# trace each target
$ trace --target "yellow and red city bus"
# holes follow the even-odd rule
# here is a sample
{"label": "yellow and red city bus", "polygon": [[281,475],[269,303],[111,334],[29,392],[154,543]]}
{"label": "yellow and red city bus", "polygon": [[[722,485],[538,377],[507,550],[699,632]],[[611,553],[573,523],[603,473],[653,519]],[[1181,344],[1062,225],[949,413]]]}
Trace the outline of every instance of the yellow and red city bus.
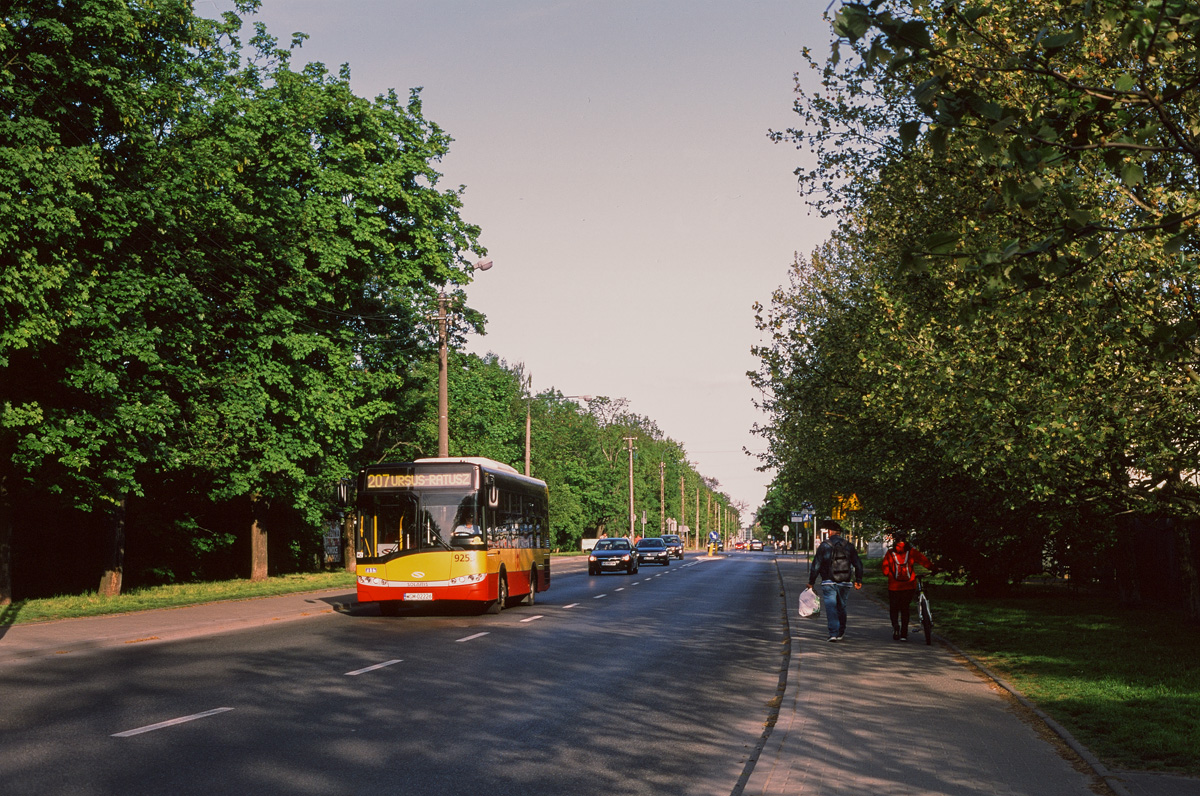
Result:
{"label": "yellow and red city bus", "polygon": [[533,605],[536,593],[550,588],[548,489],[543,481],[521,475],[510,466],[488,459],[472,457],[426,459],[368,466],[359,472],[356,508],[357,597],[360,602],[378,602],[384,614],[395,615],[404,604],[450,601],[474,601],[496,614],[514,597]]}

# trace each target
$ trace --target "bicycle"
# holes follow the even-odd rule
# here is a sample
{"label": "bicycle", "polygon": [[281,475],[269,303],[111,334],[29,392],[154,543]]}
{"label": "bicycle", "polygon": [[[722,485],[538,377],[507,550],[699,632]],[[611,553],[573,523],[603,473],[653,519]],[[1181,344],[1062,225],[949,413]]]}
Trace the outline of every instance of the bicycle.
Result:
{"label": "bicycle", "polygon": [[917,580],[917,592],[918,611],[927,646],[932,644],[932,633],[933,623],[932,614],[929,602],[924,590],[922,580],[918,575]]}

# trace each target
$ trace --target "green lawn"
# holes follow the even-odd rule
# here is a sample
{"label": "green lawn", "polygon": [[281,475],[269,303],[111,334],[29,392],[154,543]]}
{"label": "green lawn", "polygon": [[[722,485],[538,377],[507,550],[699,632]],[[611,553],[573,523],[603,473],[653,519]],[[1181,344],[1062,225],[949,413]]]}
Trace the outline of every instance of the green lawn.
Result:
{"label": "green lawn", "polygon": [[[1083,593],[1058,584],[1021,587],[1011,598],[976,599],[966,587],[934,581],[927,583],[937,632],[1002,676],[1067,729],[1111,768],[1162,771],[1200,776],[1200,627],[1186,624],[1182,618],[1150,603],[1138,609],[1121,606],[1113,598],[1094,592]],[[877,590],[887,586],[875,562],[868,562],[868,585]]]}

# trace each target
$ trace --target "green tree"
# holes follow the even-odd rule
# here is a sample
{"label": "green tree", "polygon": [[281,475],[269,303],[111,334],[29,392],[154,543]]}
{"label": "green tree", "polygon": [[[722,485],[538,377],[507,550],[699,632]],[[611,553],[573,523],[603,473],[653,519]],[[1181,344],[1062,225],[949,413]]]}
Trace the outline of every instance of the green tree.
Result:
{"label": "green tree", "polygon": [[169,226],[176,198],[158,190],[170,162],[163,145],[182,109],[209,86],[224,62],[211,27],[191,16],[190,3],[168,0],[153,8],[111,0],[82,0],[77,3],[14,2],[6,4],[0,34],[0,243],[0,366],[5,374],[0,387],[0,602],[11,599],[9,556],[14,499],[57,491],[78,508],[111,514],[113,556],[100,586],[110,593],[120,588],[123,509],[128,495],[138,493],[138,470],[157,460],[178,414],[177,385],[161,367],[165,358],[184,352],[192,335],[176,323],[186,308],[172,305],[186,290],[186,280],[164,263],[171,248]]}
{"label": "green tree", "polygon": [[416,91],[404,105],[393,92],[367,101],[350,92],[348,67],[335,76],[318,63],[293,71],[289,56],[260,25],[252,43],[257,54],[227,90],[187,122],[191,157],[210,192],[203,217],[207,245],[200,248],[191,273],[208,278],[209,311],[201,316],[211,331],[203,387],[188,409],[193,434],[182,460],[211,474],[214,499],[248,502],[254,578],[266,577],[264,529],[255,512],[260,501],[287,501],[316,526],[328,506],[328,485],[346,473],[351,457],[365,445],[368,427],[392,411],[386,399],[396,388],[396,350],[414,346],[415,318],[440,289],[469,281],[469,269],[461,253],[476,247],[477,229],[459,219],[460,190],[441,191],[434,164],[447,150],[450,137],[424,118]]}
{"label": "green tree", "polygon": [[[1011,128],[1014,121],[983,104],[983,91],[999,108],[1044,110],[1053,104],[1017,42],[1027,35],[1044,51],[1056,3],[1019,4],[984,14],[951,3],[937,16],[924,4],[845,5],[836,27],[853,57],[844,63],[838,50],[822,70],[823,92],[802,95],[796,106],[807,124],[790,135],[816,154],[816,166],[799,174],[820,207],[842,221],[834,243],[820,252],[760,323],[777,334],[759,373],[774,414],[766,433],[810,449],[803,458],[825,469],[785,479],[790,486],[821,478],[818,494],[845,477],[875,485],[878,499],[918,511],[914,488],[955,490],[970,521],[994,526],[979,539],[1011,538],[1022,554],[1005,556],[1020,565],[998,574],[979,561],[971,563],[980,579],[1019,578],[1063,506],[1106,505],[1110,509],[1193,514],[1183,474],[1194,470],[1194,387],[1187,356],[1158,344],[1164,328],[1178,326],[1191,277],[1173,250],[1180,243],[1152,230],[1137,235],[1116,198],[1130,193],[1094,147],[1043,158],[1036,130]],[[954,38],[947,28],[986,16],[988,31]],[[1111,230],[1084,229],[1081,212],[1106,218]],[[854,452],[873,463],[858,473],[850,462]]]}
{"label": "green tree", "polygon": [[[471,279],[461,252],[474,249],[478,230],[459,219],[460,190],[441,190],[435,164],[446,151],[450,137],[423,117],[416,92],[402,103],[393,92],[368,101],[350,93],[348,68],[332,76],[319,63],[292,71],[289,56],[259,25],[252,43],[253,61],[242,64],[236,12],[215,23],[194,17],[186,1],[134,7],[116,0],[90,0],[73,4],[10,3],[0,33],[0,79],[6,114],[0,117],[0,165],[7,186],[0,198],[0,236],[5,237],[0,342],[0,569],[0,599],[12,598],[7,566],[15,492],[35,500],[54,490],[80,509],[112,514],[114,559],[102,584],[110,592],[120,589],[123,508],[153,472],[177,473],[179,482],[203,485],[212,499],[243,510],[256,541],[266,542],[256,515],[268,503],[290,507],[314,530],[327,507],[329,489],[381,419],[396,410],[392,400],[420,351],[417,320],[432,298]],[[255,548],[252,575],[265,575],[265,545]],[[258,3],[244,2],[237,12],[252,12]]]}

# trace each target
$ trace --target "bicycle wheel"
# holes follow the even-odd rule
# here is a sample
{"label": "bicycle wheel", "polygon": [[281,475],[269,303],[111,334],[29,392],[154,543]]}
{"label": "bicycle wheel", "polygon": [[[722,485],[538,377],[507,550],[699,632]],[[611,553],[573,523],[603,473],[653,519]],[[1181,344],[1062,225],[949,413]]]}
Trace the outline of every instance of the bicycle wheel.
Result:
{"label": "bicycle wheel", "polygon": [[919,614],[927,645],[931,645],[932,641],[932,630],[933,624],[931,612],[928,601],[922,592],[919,596]]}

